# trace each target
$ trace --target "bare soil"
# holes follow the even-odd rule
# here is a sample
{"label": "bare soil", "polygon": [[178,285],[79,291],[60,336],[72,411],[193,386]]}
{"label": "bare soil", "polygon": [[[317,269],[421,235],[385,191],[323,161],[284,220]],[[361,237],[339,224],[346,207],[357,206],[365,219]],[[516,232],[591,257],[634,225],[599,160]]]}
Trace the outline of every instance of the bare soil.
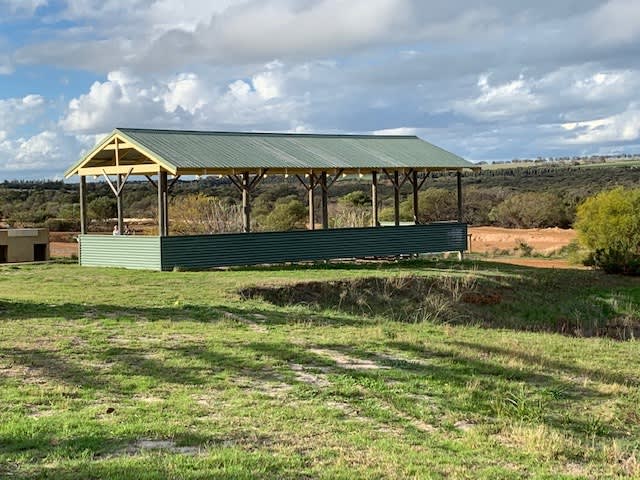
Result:
{"label": "bare soil", "polygon": [[552,253],[567,245],[577,237],[576,231],[571,229],[550,228],[540,229],[514,229],[495,227],[470,227],[469,232],[471,235],[471,251],[474,253],[491,253],[497,250],[512,250],[517,247],[520,242],[524,242],[531,246],[535,252],[544,253]]}
{"label": "bare soil", "polygon": [[577,238],[577,232],[572,229],[549,228],[541,229],[513,229],[497,227],[488,227],[469,227],[470,239],[470,249],[472,253],[481,253],[490,254],[497,253],[503,255],[510,252],[513,256],[497,256],[491,259],[493,261],[518,265],[537,268],[582,268],[568,263],[565,259],[519,257],[516,249],[520,243],[525,243],[531,247],[534,253],[550,254],[559,250]]}

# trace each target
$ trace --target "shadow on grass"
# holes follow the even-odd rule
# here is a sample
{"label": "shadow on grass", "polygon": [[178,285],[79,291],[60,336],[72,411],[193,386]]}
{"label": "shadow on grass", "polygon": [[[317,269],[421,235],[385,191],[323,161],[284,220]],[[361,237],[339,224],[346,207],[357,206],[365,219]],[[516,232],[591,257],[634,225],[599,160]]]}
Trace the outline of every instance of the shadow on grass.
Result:
{"label": "shadow on grass", "polygon": [[32,302],[0,301],[0,324],[4,321],[44,318],[62,318],[66,320],[103,321],[168,321],[177,322],[186,321],[208,323],[233,320],[243,323],[254,323],[266,326],[302,323],[316,325],[357,326],[365,324],[366,320],[347,315],[333,314],[329,316],[316,312],[305,310],[296,312],[279,310],[271,308],[240,308],[227,305],[198,305],[194,304],[156,307],[135,307],[104,304],[88,304],[66,303],[57,305]]}
{"label": "shadow on grass", "polygon": [[616,383],[636,387],[640,386],[640,377],[630,377],[613,372],[608,372],[601,369],[593,369],[580,367],[573,363],[564,362],[552,359],[541,355],[535,354],[521,350],[501,347],[473,342],[455,340],[447,342],[452,345],[477,351],[477,352],[503,356],[520,360],[530,365],[536,365],[546,369],[562,371],[577,377],[585,377],[594,380]]}
{"label": "shadow on grass", "polygon": [[[564,414],[564,403],[576,399],[598,401],[613,398],[615,394],[604,393],[595,386],[591,387],[558,378],[557,369],[566,374],[580,375],[591,379],[635,385],[638,380],[618,375],[609,375],[598,370],[577,367],[569,362],[532,363],[532,367],[509,367],[496,360],[485,360],[466,354],[460,350],[438,350],[403,342],[387,342],[387,346],[398,353],[390,355],[338,343],[309,345],[305,348],[339,352],[353,359],[373,361],[379,367],[362,369],[343,365],[320,353],[305,351],[298,345],[263,342],[245,345],[260,355],[269,357],[285,364],[294,362],[310,369],[335,375],[358,387],[344,390],[333,384],[320,391],[321,398],[354,404],[354,409],[366,416],[366,405],[375,399],[382,404],[393,405],[394,410],[405,412],[395,419],[401,421],[411,417],[415,398],[407,405],[407,395],[412,395],[412,391],[398,392],[398,385],[430,385],[426,391],[418,390],[414,392],[427,397],[430,402],[437,398],[440,406],[455,417],[467,418],[470,414],[490,418],[498,414],[520,421],[535,421],[563,430],[570,430],[579,435],[594,434],[594,419]],[[598,424],[600,437],[623,438],[627,433]],[[450,395],[449,391],[465,392],[470,384],[480,385],[476,391],[461,395]],[[520,405],[514,409],[513,400],[514,392],[521,392]],[[538,365],[555,371],[535,371]],[[517,352],[511,352],[518,359]]]}

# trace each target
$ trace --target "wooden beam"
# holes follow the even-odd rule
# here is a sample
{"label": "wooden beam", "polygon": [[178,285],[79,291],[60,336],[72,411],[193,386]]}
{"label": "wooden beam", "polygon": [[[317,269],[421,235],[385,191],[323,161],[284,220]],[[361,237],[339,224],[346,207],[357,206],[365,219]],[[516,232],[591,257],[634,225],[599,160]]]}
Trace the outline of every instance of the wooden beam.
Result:
{"label": "wooden beam", "polygon": [[265,177],[268,170],[269,169],[263,169],[260,173],[256,175],[249,185],[249,189],[251,190]]}
{"label": "wooden beam", "polygon": [[412,186],[413,210],[414,224],[419,225],[419,209],[418,186],[418,177],[417,171],[413,170],[411,174],[412,178],[411,182]]}
{"label": "wooden beam", "polygon": [[150,175],[144,175],[148,181],[154,188],[155,190],[157,187],[157,183],[152,179]]}
{"label": "wooden beam", "polygon": [[236,175],[228,175],[228,177],[238,190],[242,192],[243,188],[242,184],[242,180]]}
{"label": "wooden beam", "polygon": [[329,226],[328,213],[328,196],[327,179],[327,175],[326,171],[322,171],[320,175],[321,196],[322,228],[327,230]]}
{"label": "wooden beam", "polygon": [[122,235],[124,234],[124,221],[123,216],[122,193],[122,188],[124,184],[122,181],[122,174],[117,174],[117,192],[116,196],[117,208],[117,222],[119,234]]}
{"label": "wooden beam", "polygon": [[108,166],[98,167],[87,167],[78,169],[78,174],[82,176],[98,176],[104,173],[108,175],[125,174],[131,170],[129,174],[138,175],[154,175],[158,173],[158,165],[153,163],[137,165]]}
{"label": "wooden beam", "polygon": [[167,189],[169,193],[173,188],[174,186],[177,182],[180,179],[181,175],[176,175],[172,180]]}
{"label": "wooden beam", "polygon": [[378,211],[378,191],[377,172],[373,171],[371,172],[372,178],[372,182],[371,186],[372,190],[372,226],[376,227],[380,226]]}
{"label": "wooden beam", "polygon": [[119,150],[118,143],[119,141],[117,137],[114,138],[115,154],[115,163],[116,167],[120,167]]}
{"label": "wooden beam", "polygon": [[295,176],[307,191],[308,197],[308,230],[315,230],[315,188],[318,184],[318,180],[313,171],[308,174],[309,176],[309,185],[305,182],[304,178],[297,174]]}
{"label": "wooden beam", "polygon": [[430,173],[428,172],[427,172],[420,182],[417,188],[419,190],[420,190],[426,181],[429,177]]}
{"label": "wooden beam", "polygon": [[335,174],[328,184],[327,183],[326,187],[328,190],[339,178],[342,173],[343,173],[344,169],[339,169]]}
{"label": "wooden beam", "polygon": [[105,179],[110,187],[112,191],[117,198],[118,195],[118,188],[116,188],[113,184],[111,180],[106,172],[103,172],[103,175]]}
{"label": "wooden beam", "polygon": [[166,236],[167,228],[166,230],[165,196],[164,194],[166,190],[167,186],[167,172],[161,171],[158,175],[157,190],[158,200],[158,236]]}
{"label": "wooden beam", "polygon": [[458,210],[457,215],[457,219],[460,224],[463,220],[463,207],[462,190],[461,171],[456,172],[457,182],[457,208]]}
{"label": "wooden beam", "polygon": [[242,173],[242,201],[243,223],[243,231],[247,233],[251,232],[250,217],[251,206],[250,203],[250,189],[249,172]]}
{"label": "wooden beam", "polygon": [[116,137],[115,142],[116,140],[117,144],[115,143],[107,145],[100,150],[119,150],[129,149],[133,149],[137,148],[134,145],[127,142],[120,142]]}
{"label": "wooden beam", "polygon": [[80,208],[80,232],[82,235],[86,234],[88,230],[87,213],[87,195],[86,176],[80,176],[79,194]]}
{"label": "wooden beam", "polygon": [[393,174],[394,194],[394,222],[395,226],[400,226],[400,203],[399,194],[400,190],[399,183],[399,174],[398,170],[394,170]]}

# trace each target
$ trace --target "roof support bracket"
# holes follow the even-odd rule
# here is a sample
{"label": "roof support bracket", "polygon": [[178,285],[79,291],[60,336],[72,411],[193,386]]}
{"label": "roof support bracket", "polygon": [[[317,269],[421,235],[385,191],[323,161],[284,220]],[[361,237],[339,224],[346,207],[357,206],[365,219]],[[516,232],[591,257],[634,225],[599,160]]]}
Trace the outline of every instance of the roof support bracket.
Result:
{"label": "roof support bracket", "polygon": [[395,172],[398,170],[394,170],[394,175],[391,175],[387,169],[382,169],[386,176],[391,182],[395,190],[399,190],[406,182],[410,177],[413,170],[412,168],[407,172],[403,172],[403,176],[402,180],[396,180]]}
{"label": "roof support bracket", "polygon": [[152,186],[153,184],[154,190],[157,189],[157,183],[152,179],[150,175],[145,174],[144,176],[145,176],[149,183],[151,183]]}
{"label": "roof support bracket", "polygon": [[167,192],[171,192],[172,189],[179,179],[180,179],[181,175],[176,175],[172,180],[172,182],[168,185]]}
{"label": "roof support bracket", "polygon": [[133,168],[130,168],[128,172],[125,174],[124,178],[120,184],[117,187],[113,185],[112,181],[111,180],[107,174],[103,168],[103,175],[111,189],[116,197],[119,197],[123,189],[126,182],[133,170]]}

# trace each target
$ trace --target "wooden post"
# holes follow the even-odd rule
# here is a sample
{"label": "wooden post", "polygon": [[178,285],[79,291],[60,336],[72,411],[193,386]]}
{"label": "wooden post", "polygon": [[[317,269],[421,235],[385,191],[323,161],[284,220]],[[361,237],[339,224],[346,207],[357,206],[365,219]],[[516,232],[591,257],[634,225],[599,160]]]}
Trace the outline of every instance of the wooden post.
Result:
{"label": "wooden post", "polygon": [[82,235],[86,234],[88,230],[87,225],[88,225],[87,218],[87,195],[86,176],[80,176],[79,192],[80,200],[80,232]]}
{"label": "wooden post", "polygon": [[458,210],[457,215],[457,221],[462,224],[463,220],[463,207],[462,190],[461,173],[459,170],[456,174],[457,178],[457,206]]}
{"label": "wooden post", "polygon": [[124,233],[124,221],[123,217],[122,194],[122,175],[117,173],[117,192],[116,196],[117,208],[117,223],[119,232],[122,236]]}
{"label": "wooden post", "polygon": [[166,196],[165,192],[167,191],[167,173],[164,171],[158,173],[157,191],[158,197],[158,236],[166,236],[166,215],[165,208],[166,204],[165,200]]}
{"label": "wooden post", "polygon": [[327,230],[329,225],[328,216],[328,194],[327,179],[327,175],[326,171],[322,171],[320,178],[320,183],[322,191],[322,196],[321,200],[322,206],[322,228]]}
{"label": "wooden post", "polygon": [[373,170],[371,174],[372,176],[372,186],[371,184],[372,192],[372,226],[376,227],[380,226],[378,211],[378,191],[377,172]]}
{"label": "wooden post", "polygon": [[313,172],[309,173],[310,182],[310,186],[308,189],[308,200],[309,230],[315,230],[315,178]]}
{"label": "wooden post", "polygon": [[394,188],[394,220],[395,226],[400,226],[400,205],[399,192],[400,188],[399,179],[399,175],[398,170],[394,170],[393,180]]}
{"label": "wooden post", "polygon": [[[457,221],[462,224],[463,220],[463,205],[462,192],[461,171],[456,172],[457,180],[457,198],[458,216]],[[458,252],[458,257],[460,261],[464,260],[464,251],[462,250]]]}
{"label": "wooden post", "polygon": [[242,197],[243,219],[243,231],[247,233],[251,232],[250,219],[250,212],[251,208],[250,203],[250,190],[249,173],[245,172],[242,176]]}
{"label": "wooden post", "polygon": [[413,202],[413,208],[414,224],[419,225],[419,204],[418,191],[419,187],[418,182],[418,174],[416,170],[413,170],[412,174],[412,179],[411,184],[412,182]]}
{"label": "wooden post", "polygon": [[169,236],[169,189],[167,175],[165,171],[165,179],[164,184],[165,188],[163,193],[164,209],[163,207],[164,217],[164,236]]}

